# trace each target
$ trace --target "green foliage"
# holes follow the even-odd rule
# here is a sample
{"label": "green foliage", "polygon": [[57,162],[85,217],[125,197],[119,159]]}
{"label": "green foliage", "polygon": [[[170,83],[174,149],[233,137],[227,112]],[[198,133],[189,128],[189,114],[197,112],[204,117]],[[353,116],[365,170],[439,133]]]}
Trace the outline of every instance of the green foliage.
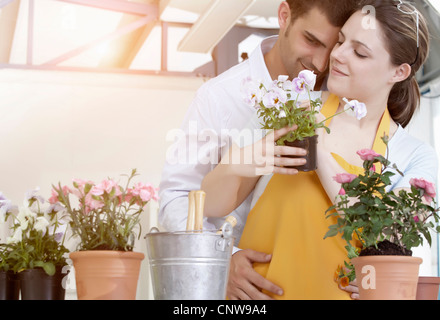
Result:
{"label": "green foliage", "polygon": [[0,268],[5,271],[11,270],[17,273],[27,269],[32,269],[40,267],[49,275],[55,274],[56,269],[67,265],[66,259],[66,255],[69,251],[64,245],[64,233],[62,226],[63,212],[58,210],[53,206],[47,206],[43,210],[41,197],[32,196],[28,201],[28,206],[20,209],[18,216],[10,212],[5,219],[13,219],[12,226],[13,236],[9,237],[6,243],[0,244]]}
{"label": "green foliage", "polygon": [[[96,185],[90,181],[83,183],[74,182],[73,189],[60,186],[54,187],[59,203],[64,206],[71,219],[70,226],[73,236],[79,237],[78,250],[107,250],[132,251],[134,246],[135,240],[140,237],[141,229],[140,219],[145,206],[151,198],[156,198],[155,194],[156,190],[149,185],[139,183],[133,188],[129,188],[131,180],[136,176],[136,170],[134,169],[129,177],[125,189],[110,179],[102,182],[107,186],[110,186],[107,191],[99,192],[101,185]],[[74,194],[79,202],[78,208],[71,205],[70,195]],[[137,231],[140,234],[136,237]]]}
{"label": "green foliage", "polygon": [[[320,122],[317,122],[317,115],[322,103],[320,99],[310,100],[311,108],[299,107],[296,106],[297,100],[289,100],[279,109],[271,107],[265,107],[261,101],[258,113],[259,117],[262,119],[263,123],[262,122],[263,129],[280,129],[287,126],[290,127],[297,124],[297,129],[290,132],[277,141],[277,145],[284,145],[285,140],[286,141],[292,142],[296,140],[303,140],[304,138],[316,135],[316,129],[321,128],[325,128],[329,133],[329,129],[324,125],[324,121]],[[282,118],[280,114],[282,110],[286,114]]]}
{"label": "green foliage", "polygon": [[[387,187],[391,185],[391,177],[397,173],[402,174],[394,165],[390,167],[390,162],[382,156],[377,156],[372,160],[365,160],[363,164],[364,172],[348,183],[341,184],[346,194],[339,196],[335,205],[329,208],[326,212],[327,217],[337,217],[337,223],[330,226],[325,238],[335,236],[340,233],[343,239],[347,241],[349,252],[353,252],[352,241],[354,235],[361,241],[363,248],[375,246],[380,242],[387,240],[409,250],[414,247],[422,245],[425,238],[431,246],[430,230],[440,231],[436,226],[439,220],[438,209],[431,205],[423,199],[426,195],[426,190],[412,185],[410,190],[402,189],[397,193],[393,191],[387,191]],[[382,169],[380,173],[375,172],[374,167],[380,165]],[[384,142],[389,141],[384,136]],[[394,169],[394,172],[387,169]]]}

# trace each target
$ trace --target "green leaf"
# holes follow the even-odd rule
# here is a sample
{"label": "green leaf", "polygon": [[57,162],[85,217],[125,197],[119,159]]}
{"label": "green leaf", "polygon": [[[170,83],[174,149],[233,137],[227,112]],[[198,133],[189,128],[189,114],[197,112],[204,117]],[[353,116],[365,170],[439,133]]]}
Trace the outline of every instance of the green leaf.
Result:
{"label": "green leaf", "polygon": [[50,276],[54,275],[56,270],[55,265],[51,262],[35,261],[34,264],[35,267],[42,267],[46,273]]}
{"label": "green leaf", "polygon": [[336,236],[338,234],[338,230],[336,226],[334,225],[332,226],[330,226],[328,232],[325,234],[324,239],[327,239],[325,238]]}

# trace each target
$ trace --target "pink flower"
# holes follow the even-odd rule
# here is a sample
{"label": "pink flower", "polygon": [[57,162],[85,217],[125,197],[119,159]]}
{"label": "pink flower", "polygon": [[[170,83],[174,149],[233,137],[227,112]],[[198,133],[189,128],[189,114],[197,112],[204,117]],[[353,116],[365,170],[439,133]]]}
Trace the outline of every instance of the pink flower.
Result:
{"label": "pink flower", "polygon": [[[58,202],[58,193],[56,189],[52,189],[51,192],[51,196],[48,200],[50,204],[54,204]],[[69,194],[67,193],[71,193],[71,191],[69,187],[68,186],[64,186],[62,187],[62,191],[65,197],[66,196]]]}
{"label": "pink flower", "polygon": [[73,184],[75,188],[71,191],[72,193],[73,194],[79,198],[83,197],[85,194],[85,186],[88,185],[92,186],[95,184],[91,181],[89,181],[81,179],[73,179]]}
{"label": "pink flower", "polygon": [[92,210],[99,209],[103,207],[104,207],[104,203],[101,201],[93,198],[92,194],[90,193],[88,193],[85,198],[85,208],[87,214],[90,210]]}
{"label": "pink flower", "polygon": [[349,183],[353,181],[356,177],[357,179],[357,175],[346,173],[339,173],[341,174],[337,174],[334,178],[333,176],[333,180],[341,184],[345,183]]}
{"label": "pink flower", "polygon": [[152,184],[139,182],[134,187],[131,191],[131,195],[134,196],[139,196],[142,201],[146,202],[152,199],[157,201],[158,199],[157,189],[150,185]]}
{"label": "pink flower", "polygon": [[365,161],[366,160],[371,161],[375,159],[373,158],[380,156],[380,154],[378,154],[374,151],[369,149],[363,149],[358,151],[357,152],[358,156],[359,155],[361,159]]}
{"label": "pink flower", "polygon": [[416,223],[420,222],[419,221],[419,217],[418,216],[414,216],[413,218]]}
{"label": "pink flower", "polygon": [[338,194],[341,196],[347,195],[346,194],[345,189],[343,188],[341,188]]}
{"label": "pink flower", "polygon": [[415,187],[415,188],[424,190],[424,197],[427,202],[432,202],[433,198],[437,197],[436,196],[436,193],[434,184],[425,180],[421,178],[420,179],[416,178],[412,178],[409,182],[411,186]]}
{"label": "pink flower", "polygon": [[116,187],[116,191],[118,190],[116,182],[115,182],[112,180],[103,180],[101,183],[93,187],[90,192],[91,192],[92,195],[99,196],[104,194],[104,192],[108,194],[110,194],[115,187]]}

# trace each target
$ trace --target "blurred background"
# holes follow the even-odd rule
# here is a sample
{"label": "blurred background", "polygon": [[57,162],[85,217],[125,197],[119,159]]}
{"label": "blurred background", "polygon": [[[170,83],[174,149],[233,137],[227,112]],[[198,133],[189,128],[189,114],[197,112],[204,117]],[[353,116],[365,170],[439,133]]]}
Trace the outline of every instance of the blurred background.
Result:
{"label": "blurred background", "polygon": [[[26,191],[39,187],[43,196],[49,198],[52,184],[70,184],[73,178],[89,179],[98,182],[107,177],[118,178],[136,168],[140,174],[138,181],[150,182],[158,187],[167,149],[172,142],[167,133],[179,127],[196,90],[206,81],[247,58],[263,38],[278,33],[277,9],[282,0],[0,0],[0,192],[20,206]],[[427,19],[432,37],[432,45],[429,60],[417,76],[423,93],[421,110],[407,130],[440,151],[440,0],[418,0],[414,3]],[[438,275],[438,238],[435,236],[433,248],[421,248],[419,254],[424,260],[420,275]],[[149,283],[148,262],[145,258],[139,284],[138,299],[153,299]],[[143,232],[157,225],[157,203],[151,202],[144,223]],[[76,298],[73,279],[67,297]],[[138,244],[138,250],[147,253],[142,237]],[[1,240],[5,239],[8,231],[3,227],[0,231]]]}

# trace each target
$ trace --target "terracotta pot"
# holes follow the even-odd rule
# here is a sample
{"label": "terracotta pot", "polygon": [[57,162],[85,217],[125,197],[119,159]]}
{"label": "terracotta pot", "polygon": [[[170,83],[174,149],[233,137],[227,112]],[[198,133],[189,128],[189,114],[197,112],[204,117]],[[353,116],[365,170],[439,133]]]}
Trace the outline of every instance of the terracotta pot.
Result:
{"label": "terracotta pot", "polygon": [[300,171],[308,172],[309,171],[313,171],[317,169],[317,143],[318,137],[316,134],[315,136],[309,137],[304,138],[304,140],[296,140],[292,142],[285,141],[285,146],[295,147],[299,148],[306,149],[308,152],[306,156],[285,156],[292,158],[304,158],[308,161],[306,164],[301,166],[293,167]]}
{"label": "terracotta pot", "polygon": [[136,252],[110,251],[97,251],[79,251],[70,253],[70,258],[72,259],[75,272],[77,296],[79,300],[134,300],[136,297],[137,286],[141,263],[144,258],[144,254]]}
{"label": "terracotta pot", "polygon": [[65,289],[63,286],[63,278],[67,275],[62,273],[62,269],[58,269],[54,275],[50,276],[41,268],[37,268],[33,269],[28,269],[18,273],[20,281],[21,295],[22,300],[65,300]]}
{"label": "terracotta pot", "polygon": [[440,281],[440,277],[419,277],[418,281],[417,292],[416,300],[438,300],[439,290]]}
{"label": "terracotta pot", "polygon": [[422,262],[422,258],[407,256],[385,256],[363,256],[352,259],[352,262],[355,267],[358,288],[361,300],[416,300],[417,287],[419,267]]}

